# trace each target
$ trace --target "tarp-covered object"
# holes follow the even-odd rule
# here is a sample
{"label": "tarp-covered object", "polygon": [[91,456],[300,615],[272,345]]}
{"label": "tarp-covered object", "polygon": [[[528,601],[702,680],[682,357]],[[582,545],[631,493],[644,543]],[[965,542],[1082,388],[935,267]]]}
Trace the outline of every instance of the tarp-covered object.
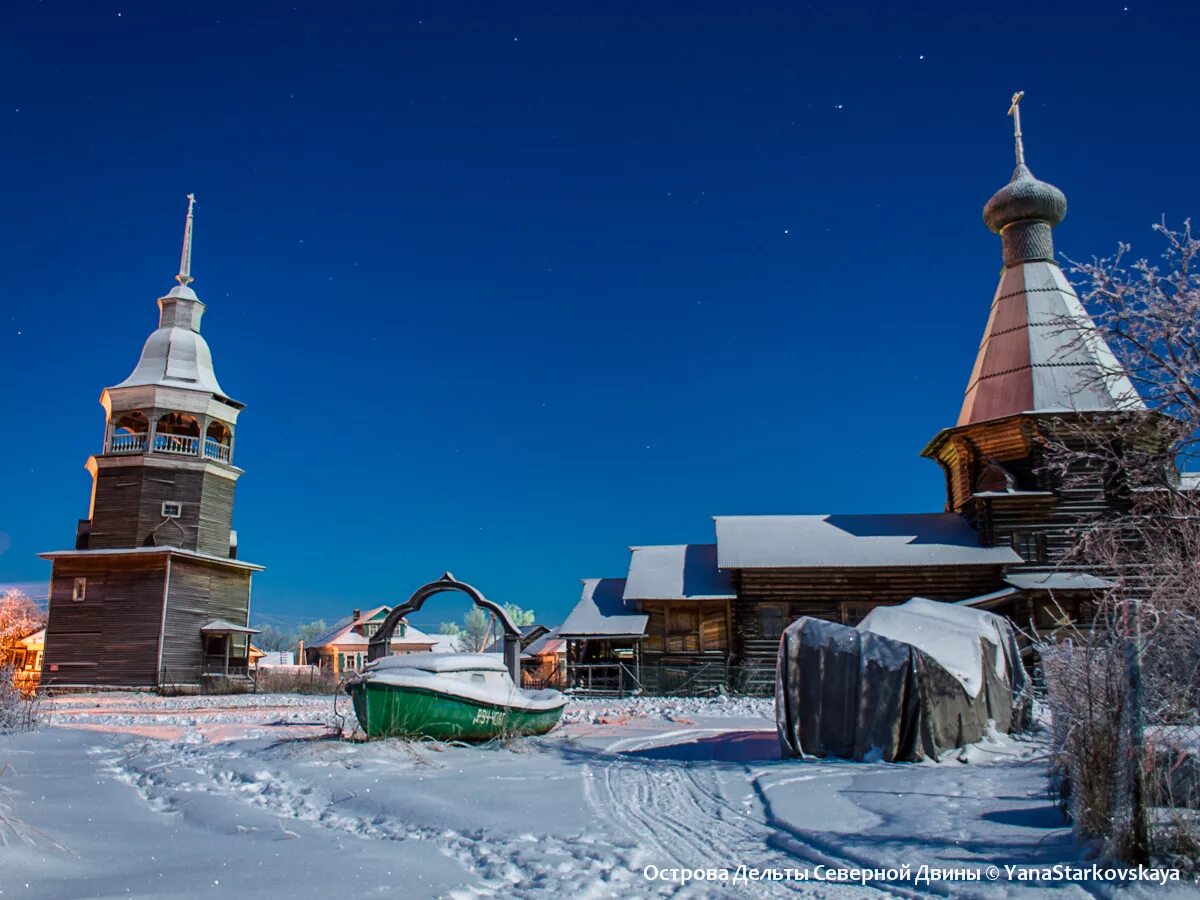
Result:
{"label": "tarp-covered object", "polygon": [[780,644],[776,690],[777,724],[784,756],[834,756],[860,760],[917,761],[982,739],[991,720],[1001,732],[1023,730],[1029,726],[1030,709],[1026,697],[1026,677],[1011,624],[1004,618],[982,610],[915,598],[902,605],[876,608],[856,628],[805,616],[788,627]]}

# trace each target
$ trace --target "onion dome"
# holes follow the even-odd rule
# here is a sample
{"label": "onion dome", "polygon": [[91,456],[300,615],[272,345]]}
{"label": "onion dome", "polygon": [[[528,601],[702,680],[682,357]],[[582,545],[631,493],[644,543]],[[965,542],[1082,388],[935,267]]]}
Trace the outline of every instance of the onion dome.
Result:
{"label": "onion dome", "polygon": [[1059,189],[1035,178],[1026,165],[1020,128],[1018,91],[1009,110],[1015,121],[1016,167],[1010,182],[989,199],[982,214],[987,226],[1001,237],[1005,265],[991,305],[989,317],[960,412],[959,427],[1025,414],[1095,413],[1145,409],[1141,399],[1054,258],[1051,229],[1065,218],[1067,200]]}
{"label": "onion dome", "polygon": [[1009,183],[994,194],[985,205],[983,212],[984,221],[990,230],[997,234],[1002,234],[1005,228],[1016,222],[1032,220],[1043,222],[1053,227],[1064,219],[1067,207],[1066,197],[1057,187],[1037,179],[1023,162],[1018,164]]}

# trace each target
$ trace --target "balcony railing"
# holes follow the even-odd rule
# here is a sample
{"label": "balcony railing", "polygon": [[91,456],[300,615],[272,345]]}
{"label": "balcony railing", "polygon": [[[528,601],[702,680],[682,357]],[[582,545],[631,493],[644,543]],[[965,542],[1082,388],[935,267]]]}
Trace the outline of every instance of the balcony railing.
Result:
{"label": "balcony railing", "polygon": [[140,453],[145,451],[147,445],[148,433],[132,433],[122,432],[113,434],[110,441],[109,453]]}
{"label": "balcony railing", "polygon": [[206,438],[204,444],[204,456],[208,458],[218,460],[222,462],[229,463],[231,458],[231,445],[223,444],[211,438]]}
{"label": "balcony railing", "polygon": [[198,456],[200,437],[159,433],[155,435],[153,446],[154,451],[163,453]]}

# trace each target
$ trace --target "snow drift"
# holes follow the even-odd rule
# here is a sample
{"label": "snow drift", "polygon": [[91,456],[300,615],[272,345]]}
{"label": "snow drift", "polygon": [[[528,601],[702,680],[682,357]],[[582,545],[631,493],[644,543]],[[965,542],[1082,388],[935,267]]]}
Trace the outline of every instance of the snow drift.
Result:
{"label": "snow drift", "polygon": [[835,756],[859,760],[916,761],[983,739],[993,721],[996,729],[1005,733],[1029,727],[1030,709],[1025,695],[1026,677],[1010,622],[998,615],[964,606],[914,598],[899,606],[875,608],[856,628],[805,616],[787,628],[780,643],[776,690],[777,726],[784,756]]}

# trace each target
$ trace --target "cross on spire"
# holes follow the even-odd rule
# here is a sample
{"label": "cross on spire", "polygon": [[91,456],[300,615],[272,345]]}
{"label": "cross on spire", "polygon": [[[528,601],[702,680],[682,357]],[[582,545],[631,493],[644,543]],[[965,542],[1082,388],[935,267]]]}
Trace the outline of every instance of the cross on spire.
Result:
{"label": "cross on spire", "polygon": [[1008,111],[1008,115],[1013,117],[1014,121],[1015,153],[1018,166],[1025,165],[1024,151],[1020,119],[1020,114],[1019,105],[1024,95],[1024,91],[1019,91],[1014,94]]}
{"label": "cross on spire", "polygon": [[182,286],[186,287],[193,279],[190,275],[192,243],[193,215],[193,210],[195,202],[195,195],[190,193],[187,196],[188,204],[179,273],[176,277],[176,281]]}

